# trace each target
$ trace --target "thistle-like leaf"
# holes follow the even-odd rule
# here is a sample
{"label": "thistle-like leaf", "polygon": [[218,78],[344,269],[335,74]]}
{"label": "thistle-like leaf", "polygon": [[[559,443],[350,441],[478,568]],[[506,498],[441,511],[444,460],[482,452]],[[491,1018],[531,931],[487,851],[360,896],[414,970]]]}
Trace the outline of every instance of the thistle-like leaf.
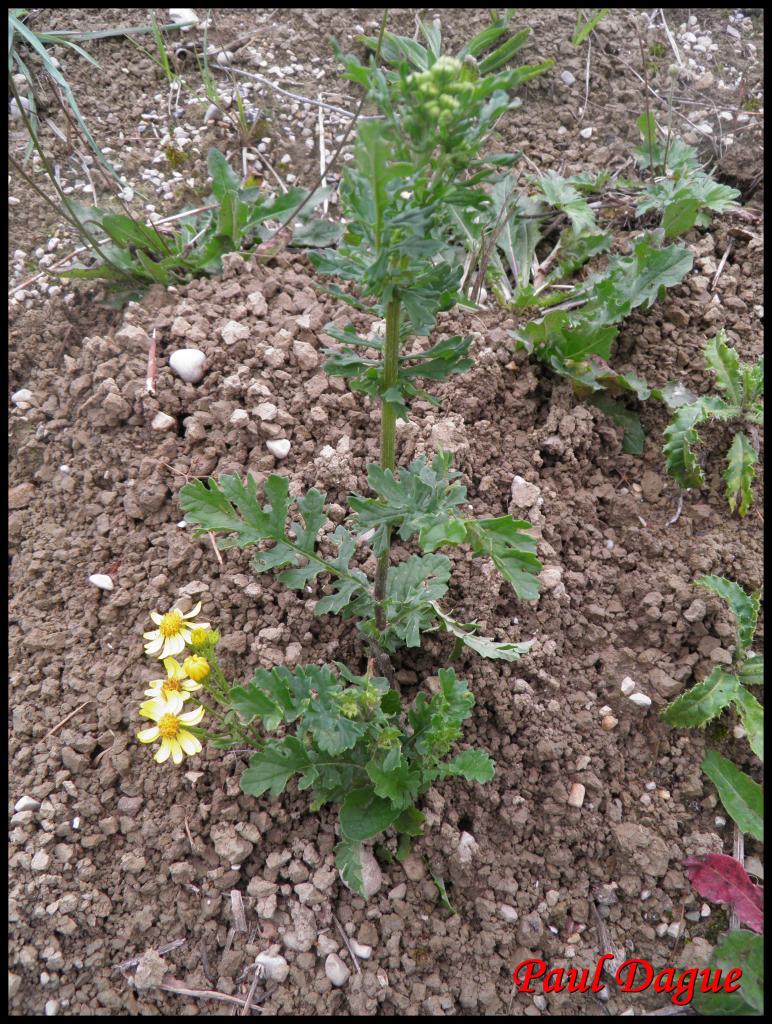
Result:
{"label": "thistle-like leaf", "polygon": [[707,678],[681,695],[661,712],[661,717],[667,724],[678,728],[702,726],[719,715],[734,699],[740,687],[737,677],[726,673],[720,666],[716,666]]}
{"label": "thistle-like leaf", "polygon": [[268,740],[263,749],[251,757],[249,766],[242,774],[240,783],[242,791],[253,796],[260,796],[269,790],[272,797],[278,797],[294,774],[314,771],[308,752],[303,743],[294,736],[288,736],[280,740]]}
{"label": "thistle-like leaf", "polygon": [[489,756],[481,750],[469,749],[458,755],[448,762],[444,762],[439,765],[439,774],[441,778],[452,777],[461,777],[467,780],[483,783],[491,781],[495,772],[495,764]]}
{"label": "thistle-like leaf", "polygon": [[489,556],[499,571],[511,585],[518,597],[524,600],[537,600],[541,585],[538,575],[543,567],[536,554],[536,539],[526,532],[531,529],[531,524],[523,520],[515,520],[509,515],[488,519],[466,520],[467,538],[475,554]]}
{"label": "thistle-like leaf", "polygon": [[419,693],[407,717],[414,732],[408,744],[421,755],[439,760],[446,755],[455,741],[460,735],[462,723],[471,715],[474,702],[474,697],[465,681],[458,678],[452,669],[440,669],[439,674],[440,690],[429,700],[424,692]]}
{"label": "thistle-like leaf", "polygon": [[361,860],[362,844],[344,838],[335,845],[335,862],[343,881],[349,888],[360,896],[366,898],[366,894],[363,881]]}
{"label": "thistle-like leaf", "polygon": [[760,592],[748,594],[739,584],[726,578],[713,575],[706,575],[697,579],[694,584],[710,590],[726,602],[735,619],[737,635],[737,647],[735,659],[739,661],[752,644],[756,629],[761,597]]}
{"label": "thistle-like leaf", "polygon": [[716,374],[716,387],[725,394],[728,402],[735,406],[741,406],[743,395],[743,383],[739,356],[737,352],[726,344],[726,335],[723,330],[707,342],[704,353],[707,366]]}
{"label": "thistle-like leaf", "polygon": [[740,517],[744,517],[750,507],[752,500],[752,486],[755,475],[755,467],[758,461],[758,456],[744,432],[737,432],[727,453],[727,466],[723,476],[726,486],[725,493],[731,512],[737,511]]}
{"label": "thistle-like leaf", "polygon": [[745,730],[751,749],[762,762],[764,759],[763,747],[764,739],[764,711],[763,707],[752,693],[743,686],[739,686],[733,700],[739,714],[742,726]]}
{"label": "thistle-like leaf", "polygon": [[707,415],[703,400],[679,407],[671,422],[664,432],[665,444],[663,448],[667,472],[684,488],[701,487],[704,483],[704,475],[691,446],[699,444],[699,436],[696,429],[697,425],[704,421]]}
{"label": "thistle-like leaf", "polygon": [[762,788],[748,776],[739,770],[732,762],[711,749],[703,760],[702,769],[716,786],[719,796],[724,807],[743,832],[751,835],[759,841],[763,843],[763,797]]}

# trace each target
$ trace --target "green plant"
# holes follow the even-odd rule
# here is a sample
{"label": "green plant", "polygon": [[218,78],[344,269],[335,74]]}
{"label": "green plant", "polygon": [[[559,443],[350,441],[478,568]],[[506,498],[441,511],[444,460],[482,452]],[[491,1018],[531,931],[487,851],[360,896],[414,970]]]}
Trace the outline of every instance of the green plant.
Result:
{"label": "green plant", "polygon": [[[203,274],[219,273],[222,268],[221,257],[228,252],[247,251],[272,235],[267,224],[287,225],[299,201],[308,196],[305,190],[297,188],[279,196],[263,193],[256,187],[242,188],[239,178],[218,150],[210,149],[207,166],[212,179],[212,194],[204,209],[178,219],[175,228],[163,232],[124,214],[112,213],[64,199],[65,208],[81,224],[100,229],[109,238],[91,266],[71,269],[60,273],[63,278],[107,281],[126,298],[136,295],[139,289],[153,283],[166,285],[183,283]],[[304,219],[293,227],[292,243],[299,246],[327,244],[339,234],[339,226],[330,221]],[[316,205],[323,199],[320,193]]]}
{"label": "green plant", "polygon": [[[327,370],[381,404],[381,459],[367,470],[372,495],[351,495],[349,518],[334,528],[324,510],[325,494],[313,488],[294,500],[285,476],[269,475],[260,500],[255,479],[230,476],[188,483],[180,492],[181,506],[197,534],[221,533],[220,548],[261,546],[251,563],[256,572],[278,569],[284,585],[307,593],[320,576],[326,580],[325,593],[316,601],[315,614],[333,613],[354,620],[369,644],[370,668],[361,678],[339,664],[337,675],[327,667],[257,673],[250,686],[230,691],[224,701],[243,723],[248,719],[270,732],[295,723],[295,734],[268,741],[253,755],[241,781],[246,793],[278,792],[299,772],[301,788],[313,788],[315,808],[329,801],[341,803],[337,862],[347,882],[361,892],[361,844],[392,825],[405,836],[419,834],[422,818],[414,803],[432,781],[453,775],[486,782],[494,770],[488,755],[468,750],[444,762],[472,708],[473,697],[451,669],[439,670],[439,691],[429,700],[422,692],[404,712],[389,656],[401,648],[418,648],[424,632],[441,629],[453,638],[452,659],[466,646],[484,657],[515,661],[532,645],[481,637],[477,623],[462,623],[439,604],[447,593],[452,562],[438,548],[462,545],[491,560],[522,599],[537,597],[540,566],[529,524],[508,515],[470,520],[459,511],[467,496],[445,452],[397,470],[396,419],[407,418],[414,398],[437,402],[418,382],[445,379],[470,367],[470,338],[453,337],[421,349],[409,340],[430,335],[438,313],[464,300],[459,291],[461,270],[451,243],[451,210],[488,201],[482,186],[508,158],[477,155],[501,115],[516,105],[509,93],[549,65],[498,70],[524,41],[523,33],[510,37],[478,65],[474,58],[508,35],[505,21],[497,21],[455,58],[442,55],[438,24],[422,26],[427,46],[384,32],[381,40],[388,69],[341,54],[347,76],[362,87],[380,118],[360,121],[354,159],[346,169],[340,197],[347,230],[338,247],[310,256],[319,271],[350,283],[351,293],[333,285],[326,290],[385,323],[383,340],[361,337],[353,326],[324,328],[341,346],[328,352]],[[395,534],[421,551],[392,566],[391,545]],[[372,577],[358,566],[369,549],[376,559]]]}
{"label": "green plant", "polygon": [[[17,104],[21,107],[22,102],[13,79],[14,72],[23,76],[27,87],[27,117],[24,121],[30,133],[30,144],[28,154],[32,152],[33,142],[38,139],[39,121],[35,77],[22,50],[25,45],[39,58],[44,72],[60,92],[85,140],[105,169],[115,176],[114,171],[91,134],[81,113],[71,87],[61,70],[58,62],[49,51],[52,46],[67,47],[95,67],[99,66],[95,59],[78,44],[97,39],[127,36],[149,32],[159,33],[154,19],[151,27],[118,27],[84,32],[76,31],[35,31],[29,23],[36,13],[26,9],[8,9],[8,40],[9,86]],[[164,29],[180,29],[180,24],[163,25]]]}
{"label": "green plant", "polygon": [[571,40],[572,45],[579,47],[582,43],[609,13],[610,9],[578,9],[575,28]]}
{"label": "green plant", "polygon": [[[722,331],[707,343],[705,350],[706,363],[715,376],[715,384],[722,395],[705,395],[680,407],[664,434],[666,467],[671,476],[684,488],[704,486],[705,476],[692,448],[701,442],[696,428],[701,424],[713,420],[725,422],[739,421],[749,425],[749,432],[753,433],[755,426],[763,423],[763,356],[754,364],[741,363],[737,352],[726,344],[726,334]],[[727,452],[724,479],[726,486],[725,493],[731,512],[737,511],[741,517],[745,516],[752,502],[752,488],[758,456],[756,448],[744,430],[737,430]]]}
{"label": "green plant", "polygon": [[[731,672],[717,665],[706,679],[691,688],[661,711],[661,718],[669,725],[680,728],[704,726],[731,705],[736,710],[752,751],[759,759],[763,761],[763,707],[748,687],[763,684],[763,656],[754,654],[750,649],[755,634],[760,605],[760,593],[747,594],[738,584],[723,577],[703,576],[696,581],[697,585],[709,589],[727,603],[736,623],[736,647]],[[761,787],[731,762],[714,751],[709,751],[701,767],[715,784],[724,807],[743,832],[750,834],[761,841],[763,837],[763,804]]]}

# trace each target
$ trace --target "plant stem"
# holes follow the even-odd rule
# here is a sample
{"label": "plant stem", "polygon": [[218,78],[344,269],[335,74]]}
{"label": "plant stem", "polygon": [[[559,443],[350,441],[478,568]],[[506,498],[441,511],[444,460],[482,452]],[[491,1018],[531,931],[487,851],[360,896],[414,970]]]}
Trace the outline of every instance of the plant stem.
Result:
{"label": "plant stem", "polygon": [[[396,292],[386,306],[386,334],[384,350],[384,391],[396,387],[398,382],[400,327],[400,296]],[[380,468],[394,471],[396,462],[396,408],[392,402],[384,400],[382,404],[381,423],[381,449]],[[386,596],[386,581],[390,555],[391,530],[387,527],[386,538],[386,549],[378,560],[375,580],[374,595],[376,606],[376,624],[379,630],[384,631],[386,624],[383,602]]]}

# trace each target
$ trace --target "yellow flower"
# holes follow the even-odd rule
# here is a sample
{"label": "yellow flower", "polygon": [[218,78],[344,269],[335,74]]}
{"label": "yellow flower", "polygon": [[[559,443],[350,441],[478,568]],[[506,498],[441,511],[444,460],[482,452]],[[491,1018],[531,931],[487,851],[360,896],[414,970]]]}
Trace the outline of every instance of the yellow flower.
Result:
{"label": "yellow flower", "polygon": [[175,607],[170,611],[163,615],[155,611],[151,612],[150,617],[159,629],[143,633],[144,639],[149,641],[145,646],[145,653],[162,659],[180,654],[190,642],[191,630],[195,628],[209,628],[209,623],[193,623],[189,621],[199,613],[201,606],[200,601],[190,612],[184,613]]}
{"label": "yellow flower", "polygon": [[205,628],[195,627],[191,632],[190,646],[194,649],[205,646],[207,640],[208,632]]}
{"label": "yellow flower", "polygon": [[162,746],[153,757],[158,764],[163,763],[171,757],[175,766],[182,763],[184,754],[191,755],[200,753],[202,749],[201,742],[184,726],[194,726],[199,724],[204,714],[204,708],[200,706],[193,711],[182,714],[185,699],[179,694],[172,694],[167,701],[159,698],[145,702],[140,708],[140,715],[150,719],[156,723],[153,727],[139,732],[136,738],[143,743],[153,743],[160,738]]}
{"label": "yellow flower", "polygon": [[149,682],[145,695],[154,698],[168,699],[174,694],[179,694],[185,701],[190,693],[201,688],[198,682],[188,677],[189,673],[186,672],[185,665],[180,665],[175,658],[170,657],[164,659],[163,663],[167,673],[167,679],[156,679]]}
{"label": "yellow flower", "polygon": [[210,667],[208,661],[203,657],[196,655],[190,655],[184,659],[182,669],[187,676],[198,683],[210,673]]}

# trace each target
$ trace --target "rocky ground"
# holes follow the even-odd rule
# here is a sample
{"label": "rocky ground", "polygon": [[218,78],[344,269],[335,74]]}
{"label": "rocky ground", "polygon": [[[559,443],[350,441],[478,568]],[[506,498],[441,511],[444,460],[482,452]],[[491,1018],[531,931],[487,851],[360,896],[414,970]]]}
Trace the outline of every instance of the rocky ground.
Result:
{"label": "rocky ground", "polygon": [[[478,701],[463,740],[489,751],[498,764],[492,784],[443,783],[425,797],[426,833],[405,863],[375,861],[378,891],[367,903],[344,888],[334,868],[335,812],[308,813],[308,797],[293,788],[278,801],[241,795],[238,780],[247,755],[209,750],[180,769],[156,765],[136,740],[137,704],[150,670],[141,647],[150,609],[201,600],[203,616],[221,630],[226,674],[247,679],[256,666],[341,660],[362,669],[366,653],[353,626],[313,617],[313,603],[250,571],[248,553],[215,551],[184,528],[176,494],[188,478],[224,472],[289,475],[292,493],[316,485],[342,510],[347,494],[366,487],[365,466],[376,458],[377,412],[320,368],[326,322],[348,323],[347,310],[318,292],[306,258],[286,253],[265,266],[229,257],[222,278],[198,280],[175,292],[157,287],[123,312],[101,306],[96,293],[34,275],[75,246],[46,208],[11,175],[10,494],[10,1009],[14,1015],[232,1014],[250,990],[262,1014],[590,1015],[661,1009],[665,995],[513,995],[511,970],[524,958],[592,969],[605,944],[658,965],[704,963],[728,917],[695,895],[680,864],[685,855],[732,850],[732,827],[699,767],[706,743],[719,747],[758,778],[759,765],[731,734],[671,731],[656,716],[665,702],[731,656],[732,626],[723,605],[691,585],[702,572],[727,575],[751,589],[761,586],[761,486],[754,509],[742,522],[727,513],[718,459],[708,463],[706,488],[683,496],[663,470],[661,406],[641,409],[648,440],[642,459],[624,454],[615,426],[510,347],[515,318],[494,309],[442,316],[437,335],[472,334],[475,369],[440,388],[442,410],[421,404],[399,435],[399,460],[443,447],[454,451],[476,515],[518,514],[536,526],[545,585],[538,603],[516,602],[508,585],[455,552],[451,604],[460,620],[477,619],[488,635],[537,641],[518,664],[460,659]],[[700,350],[722,326],[745,360],[760,354],[762,322],[761,25],[752,13],[666,11],[682,68],[671,104],[678,127],[743,194],[744,208],[689,236],[695,269],[662,303],[624,323],[614,363],[658,385],[677,378],[699,392],[709,387]],[[573,11],[529,10],[528,61],[555,56],[555,70],[529,84],[498,140],[544,167],[574,171],[620,166],[628,157],[642,103],[640,46],[628,11],[614,11],[581,50],[570,46]],[[164,158],[168,85],[149,58],[114,40],[91,44],[101,71],[61,56],[91,129],[119,157],[133,204],[159,217],[204,194],[207,146],[242,153],[229,124],[208,122],[201,89],[184,91],[169,136],[189,158],[177,171]],[[233,59],[297,93],[354,108],[329,53],[330,34],[349,47],[380,10],[214,11],[217,45],[248,40]],[[311,186],[318,168],[317,111],[275,92],[253,90],[265,127],[244,158],[256,172]],[[401,652],[396,663],[407,696],[428,685],[450,650],[445,639],[428,636],[422,650]],[[653,108],[664,113],[675,52],[659,20],[646,33]],[[147,10],[48,11],[47,28],[147,22]],[[202,382],[185,384],[167,366],[170,353],[189,344],[207,356]],[[487,12],[430,11],[458,44],[485,24]],[[71,160],[61,163],[65,186],[87,199],[88,176]],[[145,390],[149,334],[159,345],[156,396]],[[653,700],[641,709],[619,692],[627,675]],[[412,35],[414,12],[400,9],[389,26]],[[343,130],[329,110],[324,119],[328,151]],[[94,572],[111,576],[110,592],[87,582]],[[443,879],[454,913],[443,906],[433,876]],[[581,807],[567,804],[576,783],[585,788]],[[761,851],[746,843],[751,868]]]}

